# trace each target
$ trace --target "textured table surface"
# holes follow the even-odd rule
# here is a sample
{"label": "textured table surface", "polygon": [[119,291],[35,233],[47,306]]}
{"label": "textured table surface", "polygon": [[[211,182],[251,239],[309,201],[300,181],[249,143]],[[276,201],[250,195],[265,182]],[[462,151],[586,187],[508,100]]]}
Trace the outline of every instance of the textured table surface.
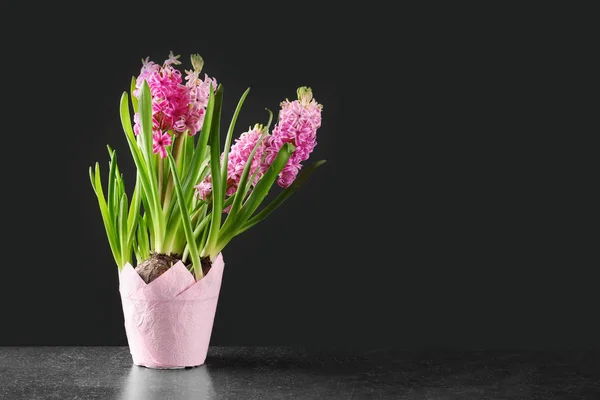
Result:
{"label": "textured table surface", "polygon": [[153,370],[133,365],[127,347],[0,347],[0,400],[39,399],[81,400],[102,399],[144,400],[223,399],[260,400],[293,399],[519,399],[553,399],[600,400],[600,350],[580,351],[493,351],[309,350],[286,348],[269,348],[211,347],[204,366],[180,370]]}

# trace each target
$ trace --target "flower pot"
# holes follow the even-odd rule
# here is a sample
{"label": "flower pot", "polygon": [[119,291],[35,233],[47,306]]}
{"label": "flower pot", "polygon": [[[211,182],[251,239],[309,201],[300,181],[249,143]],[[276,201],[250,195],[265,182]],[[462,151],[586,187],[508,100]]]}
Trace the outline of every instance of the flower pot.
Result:
{"label": "flower pot", "polygon": [[123,308],[125,328],[129,348],[134,364],[150,368],[165,369],[173,369],[198,366],[203,364],[207,355],[222,279],[224,264],[222,254],[218,254],[208,273],[200,280],[196,282],[192,274],[182,262],[178,262],[156,279],[146,284],[129,263],[119,273],[119,289]]}

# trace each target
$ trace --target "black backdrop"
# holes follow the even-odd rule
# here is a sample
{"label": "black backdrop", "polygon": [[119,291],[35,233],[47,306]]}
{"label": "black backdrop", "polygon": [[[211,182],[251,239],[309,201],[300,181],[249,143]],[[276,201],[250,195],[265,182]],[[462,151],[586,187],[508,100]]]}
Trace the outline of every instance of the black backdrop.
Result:
{"label": "black backdrop", "polygon": [[[568,85],[565,77],[547,69],[553,64],[562,26],[530,25],[545,10],[467,10],[449,6],[400,11],[347,9],[327,14],[319,7],[245,9],[235,5],[218,10],[210,4],[172,5],[172,10],[105,10],[100,7],[73,9],[35,8],[29,13],[8,8],[4,16],[17,24],[6,31],[3,92],[5,97],[4,127],[4,273],[2,277],[0,345],[126,345],[116,272],[88,176],[88,167],[98,160],[106,171],[107,143],[117,150],[125,179],[132,179],[133,168],[118,117],[119,98],[146,56],[160,63],[171,49],[185,61],[191,52],[203,55],[206,72],[224,85],[224,119],[230,118],[240,95],[248,87],[252,88],[238,122],[238,132],[266,118],[265,106],[276,111],[281,100],[294,97],[297,86],[308,85],[325,108],[313,159],[329,160],[285,205],[266,221],[232,241],[224,252],[226,267],[212,338],[213,345],[261,345],[443,347],[554,347],[597,346],[600,331],[596,309],[600,299],[592,273],[598,265],[583,257],[594,243],[577,228],[577,211],[567,205],[576,186],[561,171],[563,159],[547,148],[567,135],[553,132],[563,121],[541,104]],[[508,20],[493,16],[502,11]]]}

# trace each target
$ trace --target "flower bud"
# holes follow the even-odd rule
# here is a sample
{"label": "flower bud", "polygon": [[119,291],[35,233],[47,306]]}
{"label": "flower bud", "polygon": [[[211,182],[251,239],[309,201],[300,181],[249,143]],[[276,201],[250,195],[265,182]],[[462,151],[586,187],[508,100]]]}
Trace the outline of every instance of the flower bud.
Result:
{"label": "flower bud", "polygon": [[203,58],[198,54],[192,54],[191,57],[191,61],[194,71],[198,73],[202,70],[204,63]]}

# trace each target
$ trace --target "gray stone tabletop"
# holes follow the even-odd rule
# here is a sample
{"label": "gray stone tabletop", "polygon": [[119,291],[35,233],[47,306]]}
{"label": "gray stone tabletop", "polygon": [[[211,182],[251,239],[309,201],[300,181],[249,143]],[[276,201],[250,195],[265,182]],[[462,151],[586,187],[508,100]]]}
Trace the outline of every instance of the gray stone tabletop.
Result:
{"label": "gray stone tabletop", "polygon": [[155,370],[133,365],[128,347],[0,347],[0,400],[26,400],[49,399],[72,400],[113,399],[128,400],[239,399],[243,400],[266,399],[396,399],[507,399],[600,400],[600,350],[578,351],[469,351],[347,350],[314,350],[287,348],[245,347],[211,347],[205,364],[195,368],[176,370]]}

